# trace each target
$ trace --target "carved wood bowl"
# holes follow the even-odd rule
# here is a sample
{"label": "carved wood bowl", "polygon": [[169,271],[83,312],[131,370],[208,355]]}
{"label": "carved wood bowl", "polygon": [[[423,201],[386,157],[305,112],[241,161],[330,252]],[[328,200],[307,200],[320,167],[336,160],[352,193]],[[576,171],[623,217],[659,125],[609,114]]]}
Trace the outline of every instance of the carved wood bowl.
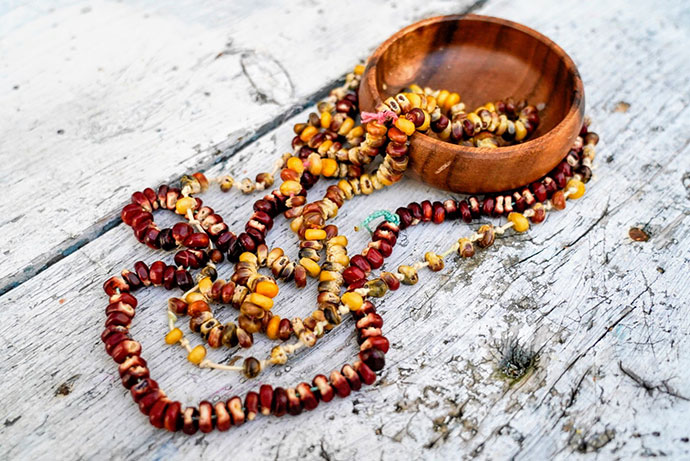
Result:
{"label": "carved wood bowl", "polygon": [[527,27],[507,20],[477,15],[453,15],[426,19],[400,30],[381,45],[369,59],[359,90],[360,107],[364,111],[373,111],[381,101],[396,94],[411,83],[459,92],[469,111],[487,102],[511,97],[517,101],[524,98],[532,105],[545,104],[537,130],[524,143],[495,149],[459,146],[417,132],[410,139],[410,169],[414,176],[435,187],[457,192],[476,193],[489,193],[513,189],[538,179],[552,170],[567,153],[581,129],[584,111],[584,88],[575,64],[561,48],[545,36]]}

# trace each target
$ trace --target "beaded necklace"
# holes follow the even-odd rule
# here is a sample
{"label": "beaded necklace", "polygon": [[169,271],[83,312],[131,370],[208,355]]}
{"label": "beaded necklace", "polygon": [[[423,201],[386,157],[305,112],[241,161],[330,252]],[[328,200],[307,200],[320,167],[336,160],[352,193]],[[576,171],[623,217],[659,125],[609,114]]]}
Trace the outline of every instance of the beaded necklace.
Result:
{"label": "beaded necklace", "polygon": [[[393,212],[377,211],[361,223],[367,230],[372,219],[385,218],[372,233],[372,240],[361,253],[348,257],[346,237],[327,221],[336,216],[339,208],[356,195],[368,195],[400,180],[407,167],[408,138],[416,131],[451,142],[481,147],[496,147],[526,140],[539,124],[538,108],[509,100],[485,104],[467,114],[458,94],[413,86],[378,105],[375,113],[361,113],[361,124],[357,124],[357,90],[364,67],[359,66],[317,106],[319,114],[310,113],[308,122],[294,126],[293,150],[276,161],[271,171],[237,181],[229,175],[209,180],[201,172],[181,178],[180,187],[165,185],[135,193],[120,215],[139,241],[155,249],[176,250],[173,266],[158,260],[149,265],[141,260],[105,282],[104,289],[109,298],[105,329],[101,337],[110,356],[118,363],[122,382],[153,426],[189,434],[227,429],[263,414],[299,414],[335,397],[344,397],[375,380],[375,373],[383,368],[389,343],[382,333],[383,321],[370,299],[418,282],[418,271],[426,267],[435,272],[444,268],[444,259],[455,253],[464,259],[475,255],[475,245],[485,249],[506,231],[525,232],[531,223],[541,223],[549,211],[565,209],[566,199],[580,198],[590,177],[598,136],[588,130],[589,120],[564,160],[549,175],[517,191],[483,198],[412,203]],[[181,402],[170,400],[151,377],[139,345],[128,333],[138,303],[132,292],[147,286],[179,287],[185,294],[169,299],[167,344],[178,344],[186,350],[188,361],[200,367],[240,372],[251,379],[270,366],[286,364],[289,356],[304,347],[311,347],[326,333],[340,324],[349,312],[354,319],[360,351],[355,363],[287,389],[265,385],[245,396],[183,409]],[[468,223],[483,216],[496,218],[505,214],[508,222],[498,227],[486,223],[442,252],[426,252],[423,260],[399,267],[397,272],[374,273],[392,253],[400,231],[423,222],[460,219]],[[282,181],[280,187],[254,203],[254,212],[239,236],[229,230],[222,217],[195,196],[217,182],[224,193],[235,188],[246,194],[271,188],[278,170]],[[200,334],[210,347],[251,348],[256,333],[264,333],[269,339],[287,341],[294,336],[298,342],[274,346],[268,359],[246,358],[241,366],[210,362],[205,345],[193,345],[175,323],[184,315],[190,316],[190,331]],[[279,292],[277,281],[294,282],[298,289],[306,286],[307,277],[318,278],[317,308],[308,317],[288,319],[273,314],[273,299]],[[298,261],[293,263],[280,247],[269,250],[264,239],[280,213],[291,220],[290,227],[300,237]],[[210,302],[233,305],[240,313],[236,322],[220,323],[211,312]],[[167,208],[188,220],[161,230],[153,220],[153,211]],[[323,199],[307,203],[307,192],[321,176],[341,179],[328,188]],[[218,280],[216,267],[226,259],[236,265],[230,281]],[[385,158],[371,174],[363,171],[379,154]],[[272,277],[258,272],[263,268],[270,269]],[[189,271],[201,269],[195,278]]]}

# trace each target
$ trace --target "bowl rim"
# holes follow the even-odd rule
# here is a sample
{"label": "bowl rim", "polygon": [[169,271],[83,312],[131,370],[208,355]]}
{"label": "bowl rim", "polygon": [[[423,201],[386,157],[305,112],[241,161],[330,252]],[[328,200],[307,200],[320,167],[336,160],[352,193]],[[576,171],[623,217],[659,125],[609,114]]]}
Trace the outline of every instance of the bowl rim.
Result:
{"label": "bowl rim", "polygon": [[493,148],[462,146],[437,139],[416,131],[411,137],[440,148],[451,149],[454,155],[462,155],[469,158],[481,158],[490,153],[492,157],[500,159],[511,157],[520,151],[528,150],[557,136],[560,129],[582,116],[584,99],[584,86],[576,65],[567,53],[553,41],[541,33],[525,25],[505,19],[491,16],[472,14],[454,14],[437,16],[421,20],[403,28],[391,36],[379,46],[369,58],[365,72],[366,82],[373,89],[374,103],[378,106],[382,101],[376,80],[376,72],[369,72],[370,68],[377,65],[382,56],[392,44],[405,35],[415,30],[432,24],[449,21],[458,21],[466,19],[496,24],[512,28],[517,30],[540,41],[558,54],[561,60],[565,62],[566,67],[572,73],[574,82],[573,91],[573,100],[565,116],[554,126],[548,132],[520,144]]}

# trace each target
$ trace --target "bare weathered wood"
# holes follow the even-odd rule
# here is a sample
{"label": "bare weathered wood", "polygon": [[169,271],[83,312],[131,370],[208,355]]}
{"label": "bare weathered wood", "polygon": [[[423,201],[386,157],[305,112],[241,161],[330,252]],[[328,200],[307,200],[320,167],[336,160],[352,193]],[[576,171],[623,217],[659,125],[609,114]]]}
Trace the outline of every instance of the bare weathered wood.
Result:
{"label": "bare weathered wood", "polygon": [[[264,418],[223,434],[175,436],[151,428],[119,384],[116,371],[98,339],[106,300],[100,288],[103,278],[140,259],[151,261],[157,253],[138,244],[127,227],[117,226],[3,296],[0,340],[3,350],[0,423],[0,459],[105,458],[130,459],[244,457],[275,459],[459,459],[566,459],[575,458],[634,459],[657,454],[682,459],[690,456],[690,428],[685,420],[690,407],[690,372],[688,318],[690,258],[690,114],[684,89],[690,86],[686,40],[690,34],[690,10],[679,1],[659,8],[645,2],[609,2],[592,11],[576,1],[530,3],[488,2],[479,12],[522,22],[550,36],[575,59],[586,85],[588,110],[601,137],[596,172],[586,195],[526,234],[504,238],[471,260],[451,262],[441,274],[422,273],[420,284],[395,292],[380,303],[385,332],[393,345],[378,385],[296,417]],[[150,290],[143,292],[133,330],[157,380],[173,397],[189,404],[239,394],[256,385],[236,376],[197,370],[186,364],[180,350],[163,345],[165,292]],[[284,368],[273,370],[259,380],[276,385],[292,384],[337,367],[356,353],[350,321]],[[408,180],[390,189],[347,204],[334,222],[351,238],[351,252],[360,250],[369,236],[350,231],[370,211],[446,194]],[[427,249],[441,249],[476,227],[456,222],[405,231],[386,269],[420,258]],[[209,171],[252,175],[290,142],[289,122]],[[215,191],[204,197],[237,229],[250,209],[251,200]],[[314,301],[313,292],[284,288],[275,309],[281,315],[304,314]],[[279,227],[269,238],[294,254],[294,235]],[[651,237],[647,242],[633,242],[627,234],[631,227],[643,228]],[[271,346],[262,340],[250,353],[259,357]],[[515,382],[505,377],[524,375]],[[314,197],[326,186],[318,184]],[[220,312],[231,319],[235,312]]]}
{"label": "bare weathered wood", "polygon": [[[1,180],[7,204],[21,203],[23,207],[3,206],[0,231],[6,237],[5,262],[0,269],[0,294],[21,282],[115,225],[118,209],[139,184],[156,184],[177,178],[181,171],[207,167],[232,155],[238,147],[265,133],[331,86],[391,33],[411,21],[429,15],[454,11],[472,3],[468,0],[452,4],[441,2],[385,4],[366,2],[211,2],[178,1],[168,9],[134,2],[60,2],[54,6],[19,6],[4,13],[0,57],[4,71],[0,72],[1,123],[4,129],[0,147]],[[372,27],[361,27],[360,11],[365,11]]]}

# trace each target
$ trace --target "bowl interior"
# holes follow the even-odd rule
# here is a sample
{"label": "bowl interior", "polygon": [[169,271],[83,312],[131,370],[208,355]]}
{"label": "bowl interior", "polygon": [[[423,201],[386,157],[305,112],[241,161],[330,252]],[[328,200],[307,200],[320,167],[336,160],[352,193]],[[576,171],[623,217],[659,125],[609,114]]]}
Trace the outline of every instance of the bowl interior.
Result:
{"label": "bowl interior", "polygon": [[383,52],[378,61],[376,79],[377,89],[382,98],[394,95],[409,84],[415,83],[437,89],[445,89],[459,93],[469,112],[484,103],[512,97],[516,101],[524,98],[531,104],[541,108],[539,125],[531,140],[551,130],[566,116],[573,102],[576,76],[569,70],[552,42],[528,29],[504,21],[468,16],[456,16],[421,24],[394,39]]}

